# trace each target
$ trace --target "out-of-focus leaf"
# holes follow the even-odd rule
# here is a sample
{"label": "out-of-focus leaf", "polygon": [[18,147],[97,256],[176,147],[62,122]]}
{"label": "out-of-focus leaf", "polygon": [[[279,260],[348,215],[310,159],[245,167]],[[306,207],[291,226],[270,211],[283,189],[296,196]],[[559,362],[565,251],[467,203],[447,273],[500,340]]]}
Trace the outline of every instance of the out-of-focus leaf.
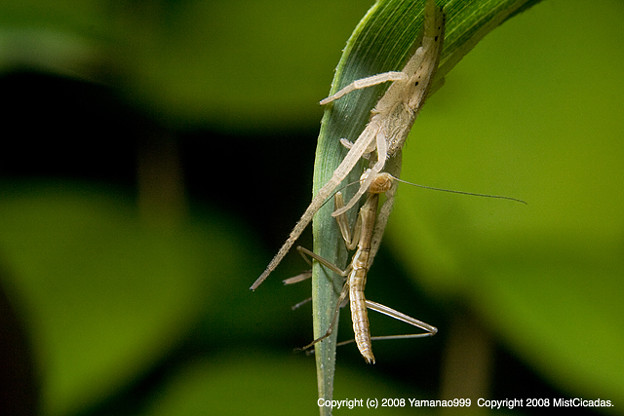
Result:
{"label": "out-of-focus leaf", "polygon": [[546,377],[573,394],[610,399],[617,403],[624,400],[624,361],[620,358],[624,346],[623,305],[620,294],[624,293],[624,119],[620,114],[624,101],[624,82],[621,75],[624,53],[620,44],[624,7],[616,2],[549,1],[510,21],[490,37],[447,78],[446,87],[429,102],[406,145],[403,178],[433,186],[518,197],[528,201],[528,206],[501,201],[445,194],[401,187],[387,240],[423,286],[440,297],[466,299],[507,343]]}
{"label": "out-of-focus leaf", "polygon": [[41,368],[44,415],[67,414],[107,395],[144,371],[185,335],[206,302],[214,301],[211,280],[243,275],[237,253],[242,250],[233,232],[236,228],[221,217],[210,230],[202,227],[167,229],[142,224],[128,200],[102,190],[59,183],[42,186],[22,183],[18,192],[3,185],[0,203],[0,255],[13,280],[6,283],[18,300]]}
{"label": "out-of-focus leaf", "polygon": [[206,124],[232,129],[256,130],[261,127],[291,126],[303,119],[313,123],[322,113],[317,101],[327,92],[333,66],[349,33],[369,4],[347,0],[320,0],[313,3],[280,0],[240,1],[176,1],[120,2],[108,0],[62,0],[51,2],[36,0],[5,0],[0,3],[0,71],[26,66],[108,83],[119,89],[123,95],[154,116],[178,124]]}
{"label": "out-of-focus leaf", "polygon": [[[309,376],[313,369],[313,360],[308,357],[292,358],[277,357],[266,354],[249,356],[245,351],[237,354],[218,356],[213,359],[192,362],[175,374],[159,394],[146,413],[147,416],[173,415],[184,416],[213,414],[226,415],[239,415],[243,414],[270,415],[316,414],[318,410],[314,379]],[[353,412],[357,414],[373,411],[367,408],[366,399],[386,397],[405,398],[406,403],[405,407],[380,407],[374,410],[375,414],[401,415],[414,414],[407,401],[407,397],[419,397],[414,392],[408,393],[393,388],[392,384],[372,375],[355,373],[341,368],[341,378],[346,381],[341,387],[341,396],[339,400],[360,399],[360,402],[351,401],[353,408],[349,409],[346,400],[340,410],[334,409],[339,413]]]}

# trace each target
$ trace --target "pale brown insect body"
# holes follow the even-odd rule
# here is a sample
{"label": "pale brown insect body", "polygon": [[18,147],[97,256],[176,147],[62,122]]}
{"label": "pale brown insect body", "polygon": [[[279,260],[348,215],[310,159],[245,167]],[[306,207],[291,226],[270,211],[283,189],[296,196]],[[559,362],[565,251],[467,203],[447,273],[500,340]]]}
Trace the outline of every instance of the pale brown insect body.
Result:
{"label": "pale brown insect body", "polygon": [[369,189],[372,181],[384,168],[388,158],[399,153],[403,145],[419,111],[427,97],[439,60],[444,30],[444,15],[441,9],[437,8],[433,0],[427,0],[425,7],[424,30],[422,44],[400,72],[388,72],[357,80],[319,103],[325,105],[353,91],[387,82],[393,82],[371,112],[371,119],[357,139],[352,143],[343,138],[341,142],[350,149],[348,153],[333,173],[329,181],[319,190],[283,245],[264,271],[252,285],[250,289],[255,290],[279,264],[312,219],[315,214],[362,158],[375,153],[377,159],[371,168],[373,173],[360,186],[357,192],[345,206],[336,210],[332,215],[339,216],[355,205]]}
{"label": "pale brown insect body", "polygon": [[349,288],[349,295],[355,341],[360,352],[368,363],[374,363],[375,359],[372,352],[371,338],[364,291],[367,275],[370,265],[370,251],[380,194],[388,191],[392,185],[392,180],[389,174],[383,173],[376,176],[369,189],[369,196],[360,211],[361,229],[357,249],[351,263],[351,270],[347,279],[347,284]]}
{"label": "pale brown insect body", "polygon": [[[429,92],[439,61],[444,31],[444,13],[436,7],[434,1],[427,1],[425,8],[424,30],[422,43],[400,72],[389,72],[358,80],[320,103],[326,104],[337,99],[354,90],[368,87],[387,82],[393,82],[371,112],[371,118],[364,131],[356,141],[363,139],[369,142],[367,153],[377,152],[377,161],[371,168],[372,172],[368,180],[362,183],[359,190],[343,208],[335,211],[332,215],[337,216],[349,210],[369,188],[371,182],[384,167],[387,159],[395,155],[402,147]],[[367,133],[374,136],[376,146],[372,146],[373,137],[368,138]]]}
{"label": "pale brown insect body", "polygon": [[[378,204],[381,194],[390,190],[394,179],[390,174],[384,172],[375,175],[371,183],[366,201],[360,210],[356,224],[352,234],[349,230],[346,217],[342,215],[336,218],[346,246],[350,250],[356,249],[349,267],[344,271],[307,249],[298,246],[300,252],[315,259],[339,275],[347,278],[339,298],[334,318],[325,335],[315,340],[304,348],[308,348],[330,335],[333,330],[340,306],[348,294],[356,345],[368,364],[375,364],[371,341],[376,339],[411,338],[435,335],[437,331],[435,327],[401,313],[383,305],[367,300],[364,293],[368,271],[372,263],[371,252],[371,243],[374,235]],[[425,333],[384,337],[371,337],[367,309],[372,309],[427,331]],[[344,204],[341,193],[336,193],[336,208],[341,208]],[[373,172],[369,169],[362,176],[359,182],[364,183]],[[285,282],[293,283],[301,279],[297,277]]]}

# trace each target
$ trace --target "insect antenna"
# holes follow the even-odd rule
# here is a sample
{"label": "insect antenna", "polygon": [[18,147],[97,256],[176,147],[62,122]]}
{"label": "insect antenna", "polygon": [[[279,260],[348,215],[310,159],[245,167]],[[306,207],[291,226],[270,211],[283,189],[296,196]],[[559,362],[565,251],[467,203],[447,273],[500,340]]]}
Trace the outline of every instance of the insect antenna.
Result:
{"label": "insect antenna", "polygon": [[479,197],[487,198],[508,200],[514,202],[520,203],[525,205],[529,204],[525,201],[517,198],[506,196],[487,194],[478,193],[447,189],[413,183],[399,179],[400,178],[393,177],[396,181],[414,186],[425,189],[443,192],[465,195]]}

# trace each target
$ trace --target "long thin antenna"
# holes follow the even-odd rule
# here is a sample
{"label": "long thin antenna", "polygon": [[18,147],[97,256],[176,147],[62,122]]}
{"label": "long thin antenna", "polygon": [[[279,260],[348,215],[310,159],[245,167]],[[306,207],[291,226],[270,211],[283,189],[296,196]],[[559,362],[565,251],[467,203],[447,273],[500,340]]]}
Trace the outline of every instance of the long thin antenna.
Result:
{"label": "long thin antenna", "polygon": [[496,195],[469,192],[440,188],[418,184],[402,180],[398,178],[394,177],[396,181],[404,183],[425,189],[444,192],[472,196],[488,198],[499,199],[507,200],[524,204],[524,205],[528,205],[526,201],[512,197]]}

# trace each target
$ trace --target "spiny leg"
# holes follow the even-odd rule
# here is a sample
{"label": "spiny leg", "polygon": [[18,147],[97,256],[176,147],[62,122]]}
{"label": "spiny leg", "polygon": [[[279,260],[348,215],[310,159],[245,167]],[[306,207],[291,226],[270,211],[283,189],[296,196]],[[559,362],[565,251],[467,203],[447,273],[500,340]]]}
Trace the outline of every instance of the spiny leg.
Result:
{"label": "spiny leg", "polygon": [[[362,216],[359,213],[352,234],[350,230],[347,218],[346,213],[336,216],[336,221],[346,246],[349,251],[354,250],[360,240]],[[335,196],[335,209],[337,210],[344,207],[344,200],[341,192],[337,192]]]}

